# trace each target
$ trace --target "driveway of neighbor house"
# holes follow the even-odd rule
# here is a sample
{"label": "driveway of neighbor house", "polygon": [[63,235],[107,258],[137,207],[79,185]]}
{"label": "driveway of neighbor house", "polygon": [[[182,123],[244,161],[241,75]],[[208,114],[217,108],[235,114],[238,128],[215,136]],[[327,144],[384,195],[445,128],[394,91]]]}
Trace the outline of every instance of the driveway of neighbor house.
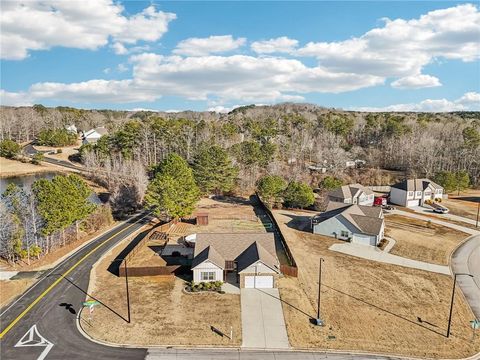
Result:
{"label": "driveway of neighbor house", "polygon": [[395,255],[382,251],[375,247],[360,244],[350,243],[344,243],[340,244],[334,244],[329,247],[329,250],[340,252],[352,256],[363,258],[369,260],[381,262],[396,265],[443,274],[450,275],[450,268],[447,266],[428,263]]}
{"label": "driveway of neighbor house", "polygon": [[434,213],[433,209],[426,207],[417,206],[410,208],[413,210],[417,213],[437,216],[440,219],[450,220],[454,221],[463,222],[473,225],[477,225],[476,220],[475,220],[462,216],[455,215],[450,213],[444,214]]}
{"label": "driveway of neighbor house", "polygon": [[278,289],[249,289],[241,288],[241,311],[243,348],[280,349],[288,349],[289,345],[283,312]]}

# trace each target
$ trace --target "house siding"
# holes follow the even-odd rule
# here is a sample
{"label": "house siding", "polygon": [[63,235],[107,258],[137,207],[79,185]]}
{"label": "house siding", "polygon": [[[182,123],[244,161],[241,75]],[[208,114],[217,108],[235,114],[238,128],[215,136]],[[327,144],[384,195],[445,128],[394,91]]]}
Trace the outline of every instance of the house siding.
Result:
{"label": "house siding", "polygon": [[220,268],[214,264],[209,261],[206,261],[196,266],[193,270],[193,280],[195,283],[202,282],[201,277],[201,272],[215,272],[215,279],[212,281],[222,281],[224,280],[223,275],[223,269]]}
{"label": "house siding", "polygon": [[349,233],[348,237],[352,237],[353,233],[357,231],[354,227],[349,224],[348,225],[344,222],[341,221],[342,217],[338,216],[339,217],[333,217],[313,226],[313,233],[328,236],[333,237],[344,240],[347,240],[347,238],[341,238],[341,231],[345,231]]}
{"label": "house siding", "polygon": [[391,188],[390,195],[390,202],[397,205],[406,206],[407,204],[407,192],[403,190],[395,188]]}

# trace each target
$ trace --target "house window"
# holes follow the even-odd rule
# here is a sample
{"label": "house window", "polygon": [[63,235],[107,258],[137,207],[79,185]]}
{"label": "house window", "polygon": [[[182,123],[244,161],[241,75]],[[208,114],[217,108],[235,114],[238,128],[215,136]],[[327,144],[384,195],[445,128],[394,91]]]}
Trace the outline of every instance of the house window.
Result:
{"label": "house window", "polygon": [[414,193],[415,192],[412,191],[408,192],[408,196],[410,196],[410,197],[414,195]]}
{"label": "house window", "polygon": [[204,281],[214,281],[215,279],[215,272],[201,272],[201,280]]}
{"label": "house window", "polygon": [[417,193],[417,196],[421,196],[422,194],[422,192],[421,191],[417,191],[416,195]]}
{"label": "house window", "polygon": [[341,237],[344,238],[348,238],[349,234],[349,232],[347,231],[343,231],[342,229],[341,233]]}

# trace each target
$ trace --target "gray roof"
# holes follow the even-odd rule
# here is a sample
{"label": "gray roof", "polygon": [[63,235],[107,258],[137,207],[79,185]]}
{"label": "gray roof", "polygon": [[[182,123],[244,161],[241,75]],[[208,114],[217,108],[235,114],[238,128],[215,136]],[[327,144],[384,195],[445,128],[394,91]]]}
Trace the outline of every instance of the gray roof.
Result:
{"label": "gray roof", "polygon": [[278,271],[279,262],[276,253],[274,235],[273,233],[198,233],[195,242],[194,258],[192,264],[192,268],[207,260],[221,268],[225,268],[225,261],[237,261],[237,270],[240,271],[260,260],[266,265],[274,270]]}
{"label": "gray roof", "polygon": [[331,202],[329,202],[327,206],[327,211],[317,215],[313,218],[313,223],[317,224],[333,217],[341,216],[350,223],[362,233],[370,235],[379,235],[384,222],[382,209],[379,207],[369,206],[365,206],[354,204],[346,204]]}
{"label": "gray roof", "polygon": [[392,186],[392,188],[395,188],[400,189],[406,191],[424,191],[429,185],[433,187],[435,189],[443,189],[443,187],[426,178],[422,178],[424,179],[407,179],[400,182]]}
{"label": "gray roof", "polygon": [[372,190],[367,188],[360,184],[351,184],[349,185],[344,185],[329,192],[329,196],[337,198],[345,199],[349,199],[358,198],[363,193],[366,195],[371,195],[375,193]]}

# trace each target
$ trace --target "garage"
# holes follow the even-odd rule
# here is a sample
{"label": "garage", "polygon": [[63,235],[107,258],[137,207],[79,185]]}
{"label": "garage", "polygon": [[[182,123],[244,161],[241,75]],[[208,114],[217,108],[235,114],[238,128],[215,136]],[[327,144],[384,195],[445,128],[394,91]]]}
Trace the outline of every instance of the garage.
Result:
{"label": "garage", "polygon": [[407,207],[412,207],[419,206],[420,204],[420,200],[407,200]]}
{"label": "garage", "polygon": [[363,245],[367,245],[376,246],[376,240],[375,236],[372,236],[360,234],[354,234],[352,238],[352,243],[362,244]]}
{"label": "garage", "polygon": [[274,283],[272,275],[265,275],[263,276],[245,276],[244,287],[247,288],[273,288]]}

